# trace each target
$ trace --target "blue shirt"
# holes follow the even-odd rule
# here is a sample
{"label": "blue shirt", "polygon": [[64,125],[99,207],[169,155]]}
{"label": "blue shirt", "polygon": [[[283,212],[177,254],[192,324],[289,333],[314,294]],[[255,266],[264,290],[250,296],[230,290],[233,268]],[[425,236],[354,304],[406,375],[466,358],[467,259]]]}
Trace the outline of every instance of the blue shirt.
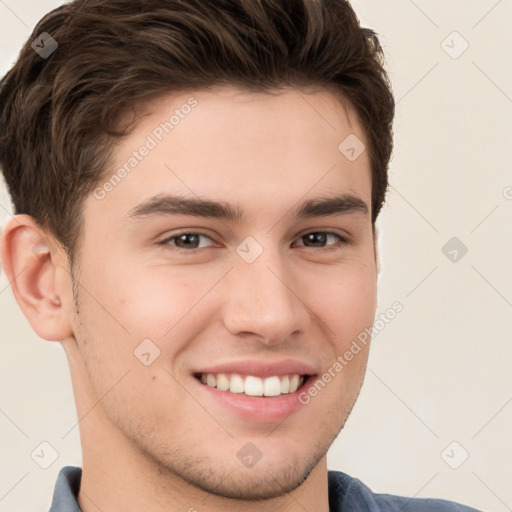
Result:
{"label": "blue shirt", "polygon": [[[359,480],[341,472],[335,471],[329,471],[328,476],[329,506],[331,512],[481,512],[473,508],[446,500],[426,498],[409,498],[384,494],[375,494]],[[59,473],[54,492],[52,505],[49,512],[81,512],[77,502],[77,498],[80,485],[82,470],[77,467],[65,466]]]}

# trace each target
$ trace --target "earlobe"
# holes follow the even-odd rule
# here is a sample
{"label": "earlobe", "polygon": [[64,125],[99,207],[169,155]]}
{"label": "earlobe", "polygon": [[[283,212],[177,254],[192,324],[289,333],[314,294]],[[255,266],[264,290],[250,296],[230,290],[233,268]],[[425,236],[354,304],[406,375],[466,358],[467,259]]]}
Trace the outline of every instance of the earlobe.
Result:
{"label": "earlobe", "polygon": [[29,215],[16,215],[7,224],[2,232],[1,247],[2,265],[11,286],[15,299],[34,330],[41,338],[51,341],[60,341],[73,335],[67,312],[62,299],[56,287],[56,269],[62,260],[62,251]]}

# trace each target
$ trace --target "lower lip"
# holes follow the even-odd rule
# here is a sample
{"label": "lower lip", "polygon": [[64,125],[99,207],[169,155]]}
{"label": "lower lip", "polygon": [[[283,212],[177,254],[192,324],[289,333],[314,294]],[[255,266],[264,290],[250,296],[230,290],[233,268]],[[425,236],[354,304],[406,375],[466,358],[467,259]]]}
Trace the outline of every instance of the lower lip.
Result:
{"label": "lower lip", "polygon": [[248,421],[260,423],[280,422],[304,406],[299,400],[299,395],[308,389],[309,385],[314,381],[314,376],[309,376],[300,388],[295,392],[272,397],[255,397],[246,395],[243,393],[232,393],[228,391],[221,391],[215,388],[202,383],[194,377],[192,377],[198,385],[209,398],[232,410],[239,416]]}

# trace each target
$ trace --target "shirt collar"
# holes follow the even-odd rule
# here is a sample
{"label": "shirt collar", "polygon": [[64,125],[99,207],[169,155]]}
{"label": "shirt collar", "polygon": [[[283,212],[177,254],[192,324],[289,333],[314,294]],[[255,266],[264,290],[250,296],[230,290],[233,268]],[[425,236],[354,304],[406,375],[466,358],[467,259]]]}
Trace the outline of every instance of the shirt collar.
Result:
{"label": "shirt collar", "polygon": [[78,505],[77,498],[80,486],[82,471],[80,467],[65,466],[60,470],[55,487],[53,497],[52,504],[49,512],[82,512]]}
{"label": "shirt collar", "polygon": [[[82,472],[82,468],[70,466],[65,466],[60,470],[55,487],[54,491],[52,504],[49,512],[82,512],[78,504],[77,499],[80,487]],[[333,511],[341,510],[341,502],[345,496],[347,488],[352,486],[354,479],[345,474],[338,472],[329,471],[328,476],[328,482],[330,509]]]}

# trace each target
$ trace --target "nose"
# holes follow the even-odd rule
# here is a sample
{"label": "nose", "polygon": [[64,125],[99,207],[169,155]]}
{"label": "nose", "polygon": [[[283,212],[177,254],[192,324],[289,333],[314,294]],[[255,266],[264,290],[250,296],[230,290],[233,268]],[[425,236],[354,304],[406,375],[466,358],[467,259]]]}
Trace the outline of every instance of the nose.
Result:
{"label": "nose", "polygon": [[236,261],[234,270],[229,273],[228,279],[225,283],[225,302],[223,308],[223,319],[226,329],[235,336],[246,338],[254,338],[267,345],[274,345],[285,342],[293,335],[304,332],[308,329],[310,320],[309,309],[304,302],[305,298],[301,296],[300,282],[283,260],[273,256],[267,249],[262,254],[256,261],[249,263],[242,260]]}

